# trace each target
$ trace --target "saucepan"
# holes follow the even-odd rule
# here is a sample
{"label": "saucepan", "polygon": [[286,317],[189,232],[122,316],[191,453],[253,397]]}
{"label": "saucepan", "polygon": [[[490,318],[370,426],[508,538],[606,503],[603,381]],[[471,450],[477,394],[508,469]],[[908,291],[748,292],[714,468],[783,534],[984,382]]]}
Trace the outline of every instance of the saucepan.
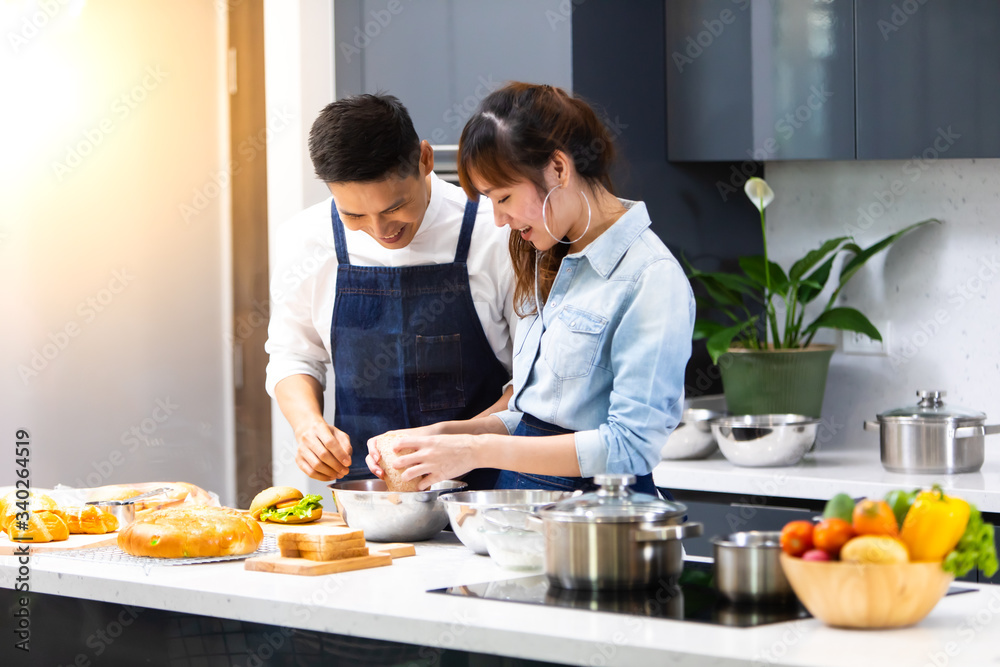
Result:
{"label": "saucepan", "polygon": [[986,414],[979,411],[945,405],[943,398],[947,392],[936,390],[918,390],[917,395],[920,399],[916,406],[908,406],[877,414],[877,421],[864,421],[864,429],[880,431],[881,460],[884,468],[893,472],[924,474],[945,474],[975,472],[983,466],[985,453],[985,436],[1000,433],[1000,425],[985,425]]}
{"label": "saucepan", "polygon": [[676,582],[683,570],[682,539],[701,535],[702,523],[681,523],[688,509],[683,504],[665,501],[650,495],[635,493],[628,488],[635,480],[635,476],[606,474],[593,477],[599,488],[595,491],[548,505],[532,513],[525,527],[540,531],[545,537],[544,563],[546,575],[552,585],[575,590],[622,590],[647,588]]}

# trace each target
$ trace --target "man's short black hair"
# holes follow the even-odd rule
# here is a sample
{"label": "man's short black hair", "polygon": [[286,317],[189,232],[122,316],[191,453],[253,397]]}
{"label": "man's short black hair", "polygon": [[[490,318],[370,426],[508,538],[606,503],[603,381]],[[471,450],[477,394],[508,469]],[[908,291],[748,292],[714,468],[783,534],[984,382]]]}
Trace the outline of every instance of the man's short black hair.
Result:
{"label": "man's short black hair", "polygon": [[309,148],[316,175],[325,183],[362,182],[380,181],[392,176],[407,176],[417,173],[420,153],[420,143],[411,119],[406,109],[395,96],[380,93],[356,95],[339,100],[326,106],[312,126],[309,138]]}

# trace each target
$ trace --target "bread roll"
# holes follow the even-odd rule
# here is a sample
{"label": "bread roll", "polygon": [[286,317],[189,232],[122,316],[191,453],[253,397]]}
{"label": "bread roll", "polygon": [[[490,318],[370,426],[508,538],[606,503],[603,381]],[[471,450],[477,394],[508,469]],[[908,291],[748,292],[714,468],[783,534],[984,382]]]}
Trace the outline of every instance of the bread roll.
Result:
{"label": "bread roll", "polygon": [[230,508],[202,507],[170,508],[153,511],[138,519],[118,534],[118,546],[125,552],[135,556],[163,558],[212,557],[249,554],[256,550],[263,538],[263,533],[258,522],[248,515]]}
{"label": "bread roll", "polygon": [[398,455],[391,447],[401,440],[402,435],[391,433],[377,437],[376,445],[381,457],[380,466],[384,472],[384,480],[389,491],[396,492],[410,492],[419,491],[420,478],[408,481],[402,481],[402,475],[405,469],[398,469],[392,466],[398,459],[400,455],[410,453],[412,449],[403,450]]}
{"label": "bread roll", "polygon": [[29,498],[23,501],[17,498],[15,491],[6,495],[3,507],[3,513],[0,517],[0,529],[9,533],[8,526],[15,518],[18,513],[25,511],[32,513],[49,512],[63,518],[63,512],[57,503],[49,496],[43,493],[29,492]]}
{"label": "bread roll", "polygon": [[115,516],[92,505],[82,507],[64,507],[63,511],[70,534],[104,534],[118,530],[119,524],[118,520]]}
{"label": "bread roll", "polygon": [[10,522],[8,531],[11,541],[41,543],[67,540],[69,536],[69,531],[66,523],[60,515],[47,511],[33,512],[29,515],[26,529],[19,529],[17,520]]}

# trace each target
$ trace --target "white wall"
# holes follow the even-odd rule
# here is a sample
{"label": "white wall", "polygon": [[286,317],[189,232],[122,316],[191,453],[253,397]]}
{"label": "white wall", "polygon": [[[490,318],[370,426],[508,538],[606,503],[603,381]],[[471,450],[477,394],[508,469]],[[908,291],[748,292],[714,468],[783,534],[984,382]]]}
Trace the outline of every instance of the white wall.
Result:
{"label": "white wall", "polygon": [[52,3],[17,2],[0,4],[2,48],[0,126],[5,134],[0,156],[0,302],[3,363],[0,386],[0,485],[14,483],[13,439],[17,428],[31,431],[31,481],[34,486],[86,485],[153,480],[186,480],[216,492],[230,503],[234,493],[231,357],[226,341],[230,308],[228,189],[217,184],[228,152],[228,114],[224,74],[226,33],[225,4],[209,1],[72,0]]}
{"label": "white wall", "polygon": [[[865,313],[878,326],[890,322],[889,356],[834,355],[822,413],[838,426],[831,445],[841,447],[878,448],[878,434],[862,432],[861,423],[887,409],[916,403],[916,389],[946,389],[946,402],[987,412],[989,423],[1000,423],[1000,349],[997,332],[1000,327],[1000,160],[940,160],[849,162],[778,162],[766,164],[766,176],[777,197],[768,210],[768,242],[773,258],[785,265],[825,239],[851,232],[864,247],[913,222],[936,216],[945,224],[917,230],[875,259],[845,288],[844,301]],[[750,208],[747,223],[753,222]]]}
{"label": "white wall", "polygon": [[[268,134],[268,214],[271,253],[277,245],[274,240],[282,224],[305,208],[330,196],[324,184],[315,177],[307,146],[308,134],[313,122],[324,106],[334,100],[333,7],[329,0],[303,0],[291,3],[286,0],[265,0],[265,82],[267,119],[287,118],[287,124],[274,125],[283,129]],[[291,485],[315,493],[326,492],[322,484],[310,479],[296,467],[294,460],[296,446],[293,431],[278,409],[276,401],[272,401],[272,473],[274,485]],[[328,421],[332,422],[333,391],[331,386],[326,399]],[[272,254],[270,266],[278,264]]]}

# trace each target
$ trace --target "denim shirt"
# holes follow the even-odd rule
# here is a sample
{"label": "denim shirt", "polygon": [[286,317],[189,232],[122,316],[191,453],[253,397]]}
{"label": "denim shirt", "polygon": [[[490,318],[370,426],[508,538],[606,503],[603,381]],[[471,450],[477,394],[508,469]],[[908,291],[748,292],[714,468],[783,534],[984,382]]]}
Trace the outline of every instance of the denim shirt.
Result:
{"label": "denim shirt", "polygon": [[573,431],[581,476],[590,477],[602,473],[648,474],[659,461],[661,447],[681,418],[684,394],[684,373],[691,351],[695,306],[690,284],[676,259],[650,228],[650,220],[644,203],[621,200],[628,211],[586,248],[563,259],[540,318],[536,313],[518,323],[514,347],[513,372],[514,393],[508,410],[497,414],[512,434],[524,413]]}

